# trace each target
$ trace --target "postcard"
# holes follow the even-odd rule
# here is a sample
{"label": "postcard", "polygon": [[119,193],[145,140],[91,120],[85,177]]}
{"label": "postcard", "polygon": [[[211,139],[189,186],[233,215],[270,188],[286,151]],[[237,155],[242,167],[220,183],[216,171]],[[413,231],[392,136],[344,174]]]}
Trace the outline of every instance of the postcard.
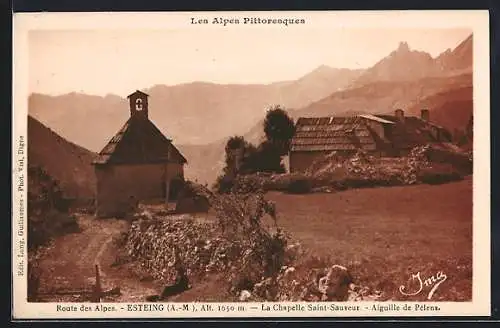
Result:
{"label": "postcard", "polygon": [[14,319],[211,318],[250,318],[472,316],[490,316],[490,221],[489,24],[487,11],[411,11],[63,13],[15,13],[13,17],[13,69],[12,290]]}

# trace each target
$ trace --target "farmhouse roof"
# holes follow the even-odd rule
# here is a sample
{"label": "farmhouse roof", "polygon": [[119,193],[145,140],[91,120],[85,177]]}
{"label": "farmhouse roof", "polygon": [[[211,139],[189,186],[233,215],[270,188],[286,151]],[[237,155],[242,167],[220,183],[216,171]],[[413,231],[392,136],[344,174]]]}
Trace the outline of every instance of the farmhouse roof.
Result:
{"label": "farmhouse roof", "polygon": [[376,149],[376,141],[371,131],[363,122],[363,118],[356,116],[350,117],[330,117],[308,118],[299,118],[296,124],[296,131],[291,143],[291,151],[321,151],[352,150],[363,149],[368,151]]}
{"label": "farmhouse roof", "polygon": [[376,116],[386,120],[396,122],[391,131],[391,142],[396,149],[409,149],[422,144],[438,142],[439,140],[435,137],[437,132],[446,139],[451,140],[451,134],[445,128],[430,122],[423,120],[419,117],[411,116],[406,116],[402,122],[399,122],[395,116],[391,115],[376,115]]}
{"label": "farmhouse roof", "polygon": [[389,124],[395,124],[394,121],[390,121],[374,115],[368,114],[363,114],[359,115],[359,116],[367,119],[376,121],[380,123]]}
{"label": "farmhouse roof", "polygon": [[123,126],[111,139],[99,154],[92,164],[136,164],[159,163],[166,163],[170,162],[183,164],[187,162],[185,158],[176,147],[172,144],[170,139],[166,138],[162,133],[149,119],[135,116],[131,116]]}
{"label": "farmhouse roof", "polygon": [[[406,117],[402,120],[398,120],[394,115],[376,115],[364,114],[355,116],[339,117],[298,118],[296,125],[296,131],[291,143],[291,151],[341,151],[362,149],[368,151],[378,150],[380,146],[390,145],[394,149],[410,149],[418,145],[436,142],[445,139],[451,140],[451,136],[446,129],[417,117]],[[365,124],[371,121],[389,127],[390,133],[382,135],[377,133],[371,124]],[[436,139],[437,133],[442,137]]]}

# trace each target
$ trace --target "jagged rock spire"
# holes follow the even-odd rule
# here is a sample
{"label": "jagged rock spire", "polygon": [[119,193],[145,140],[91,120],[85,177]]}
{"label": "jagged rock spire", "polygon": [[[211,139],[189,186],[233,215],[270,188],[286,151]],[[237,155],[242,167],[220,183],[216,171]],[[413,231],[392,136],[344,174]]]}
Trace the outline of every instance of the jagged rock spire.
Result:
{"label": "jagged rock spire", "polygon": [[407,42],[402,41],[401,43],[400,41],[397,51],[410,51],[410,50],[409,46]]}

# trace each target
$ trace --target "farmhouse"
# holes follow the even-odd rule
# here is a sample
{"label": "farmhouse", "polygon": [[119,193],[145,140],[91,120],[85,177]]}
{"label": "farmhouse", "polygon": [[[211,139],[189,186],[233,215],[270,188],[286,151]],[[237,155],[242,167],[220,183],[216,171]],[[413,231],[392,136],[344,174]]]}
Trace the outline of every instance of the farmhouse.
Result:
{"label": "farmhouse", "polygon": [[148,95],[140,91],[136,91],[128,96],[130,109],[130,117],[120,130],[111,139],[101,151],[93,163],[97,181],[96,200],[96,215],[100,217],[107,217],[121,215],[139,201],[143,200],[163,198],[166,202],[174,198],[183,184],[184,178],[184,164],[188,162],[179,151],[148,118]]}
{"label": "farmhouse", "polygon": [[387,157],[403,156],[416,146],[431,143],[450,142],[452,137],[446,129],[430,122],[430,114],[428,109],[422,109],[420,117],[405,116],[403,110],[397,109],[393,115],[360,115],[344,117],[299,118],[296,124],[296,131],[291,143],[289,158],[290,172],[305,172],[314,161],[330,153],[334,152],[340,156],[349,156],[361,150],[376,156]]}

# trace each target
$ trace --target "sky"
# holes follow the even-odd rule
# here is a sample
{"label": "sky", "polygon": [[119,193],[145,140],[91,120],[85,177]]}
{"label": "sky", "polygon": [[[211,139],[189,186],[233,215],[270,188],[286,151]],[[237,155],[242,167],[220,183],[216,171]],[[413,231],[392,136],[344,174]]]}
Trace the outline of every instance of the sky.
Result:
{"label": "sky", "polygon": [[41,30],[29,32],[29,92],[56,95],[73,92],[97,95],[115,94],[124,97],[133,90],[146,88],[159,84],[171,85],[196,81],[201,81],[225,84],[234,83],[244,84],[263,83],[297,79],[321,65],[339,68],[368,68],[397,48],[400,42],[405,41],[412,50],[426,51],[434,57],[449,48],[453,49],[473,32],[468,29],[367,29],[339,28],[333,29],[303,28],[291,32],[284,29],[255,29],[241,30],[227,28],[213,29],[129,30]]}

